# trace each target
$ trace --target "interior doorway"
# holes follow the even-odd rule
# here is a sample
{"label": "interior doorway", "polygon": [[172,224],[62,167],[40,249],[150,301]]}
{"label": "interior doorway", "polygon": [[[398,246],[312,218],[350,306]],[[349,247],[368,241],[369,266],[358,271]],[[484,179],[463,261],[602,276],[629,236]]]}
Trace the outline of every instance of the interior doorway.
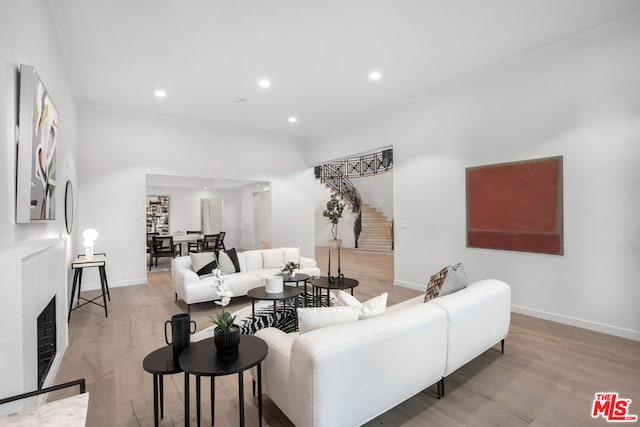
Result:
{"label": "interior doorway", "polygon": [[216,234],[223,230],[223,199],[201,199],[201,231],[205,234]]}

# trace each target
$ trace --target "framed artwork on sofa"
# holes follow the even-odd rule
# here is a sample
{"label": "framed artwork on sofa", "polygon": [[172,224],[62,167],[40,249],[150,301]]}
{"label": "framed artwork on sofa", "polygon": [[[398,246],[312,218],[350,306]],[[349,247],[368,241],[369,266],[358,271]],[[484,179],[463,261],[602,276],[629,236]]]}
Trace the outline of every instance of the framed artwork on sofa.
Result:
{"label": "framed artwork on sofa", "polygon": [[563,169],[562,156],[466,168],[467,247],[510,250],[563,255]]}

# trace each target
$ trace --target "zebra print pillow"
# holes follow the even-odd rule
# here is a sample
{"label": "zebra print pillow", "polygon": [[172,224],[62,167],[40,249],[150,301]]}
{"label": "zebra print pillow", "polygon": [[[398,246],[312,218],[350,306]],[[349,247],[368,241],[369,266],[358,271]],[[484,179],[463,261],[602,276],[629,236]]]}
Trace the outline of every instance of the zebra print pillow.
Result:
{"label": "zebra print pillow", "polygon": [[250,315],[242,321],[240,328],[242,334],[254,335],[255,332],[266,327],[275,327],[286,333],[297,332],[297,323],[296,314],[294,308],[290,306],[285,307],[284,314],[282,304],[280,301],[276,306],[276,311],[274,315],[273,305],[266,306],[255,311],[255,319]]}

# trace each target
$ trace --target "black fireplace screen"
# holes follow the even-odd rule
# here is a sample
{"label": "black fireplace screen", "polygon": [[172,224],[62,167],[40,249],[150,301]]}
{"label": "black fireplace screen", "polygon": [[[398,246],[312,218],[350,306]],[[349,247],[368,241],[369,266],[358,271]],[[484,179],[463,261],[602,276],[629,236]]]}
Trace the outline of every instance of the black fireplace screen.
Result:
{"label": "black fireplace screen", "polygon": [[41,389],[54,359],[56,352],[56,339],[57,335],[56,328],[56,299],[55,296],[53,298],[37,318],[37,344],[38,366],[38,389]]}

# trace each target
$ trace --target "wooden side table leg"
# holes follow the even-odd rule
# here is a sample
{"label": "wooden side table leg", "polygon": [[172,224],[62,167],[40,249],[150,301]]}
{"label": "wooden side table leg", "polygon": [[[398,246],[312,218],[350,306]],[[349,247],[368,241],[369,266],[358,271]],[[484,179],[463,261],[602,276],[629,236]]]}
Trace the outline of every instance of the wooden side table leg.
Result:
{"label": "wooden side table leg", "polygon": [[259,422],[259,426],[261,427],[262,425],[262,389],[261,368],[261,364],[260,362],[257,366],[258,386],[258,404]]}
{"label": "wooden side table leg", "polygon": [[79,273],[80,269],[75,269],[74,274],[72,289],[72,291],[69,305],[68,318],[68,322],[70,321],[71,311],[72,313],[73,301],[75,292],[78,281]]}
{"label": "wooden side table leg", "polygon": [[243,373],[241,370],[238,374],[239,384],[238,383],[239,395],[239,405],[240,427],[244,427],[245,423],[244,414],[244,396],[243,377]]}
{"label": "wooden side table leg", "polygon": [[158,414],[158,377],[155,373],[153,376],[153,400],[154,422],[154,427],[158,427],[159,423]]}
{"label": "wooden side table leg", "polygon": [[211,375],[210,379],[211,379],[210,384],[210,388],[211,408],[211,425],[214,425],[214,418],[215,398],[215,377]]}
{"label": "wooden side table leg", "polygon": [[163,411],[164,406],[163,403],[164,396],[163,387],[163,375],[159,375],[159,381],[160,401],[160,418],[163,419]]}
{"label": "wooden side table leg", "polygon": [[198,375],[196,375],[196,413],[197,425],[198,427],[200,426],[201,414],[201,377]]}
{"label": "wooden side table leg", "polygon": [[184,377],[185,377],[184,386],[184,400],[185,398],[184,405],[185,427],[189,427],[190,420],[189,407],[189,374],[185,372]]}

